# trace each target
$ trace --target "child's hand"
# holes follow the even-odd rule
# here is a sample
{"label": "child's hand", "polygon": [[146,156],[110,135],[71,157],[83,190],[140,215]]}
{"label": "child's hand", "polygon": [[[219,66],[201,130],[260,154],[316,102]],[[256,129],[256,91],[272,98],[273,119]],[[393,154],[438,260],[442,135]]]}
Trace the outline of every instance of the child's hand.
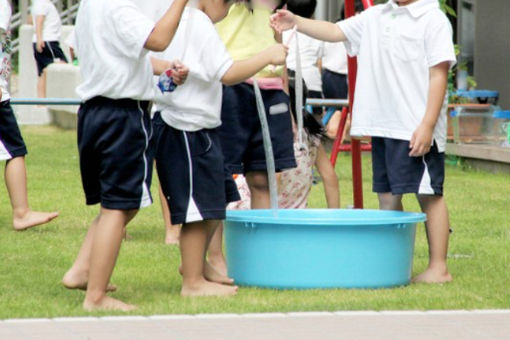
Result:
{"label": "child's hand", "polygon": [[281,65],[285,64],[288,53],[288,47],[285,45],[281,44],[277,44],[268,48],[268,52],[270,56],[271,60],[270,64],[275,65]]}
{"label": "child's hand", "polygon": [[173,62],[173,68],[175,71],[172,75],[172,77],[174,81],[177,85],[181,85],[185,83],[186,80],[189,73],[189,68],[183,64],[178,60],[177,60]]}
{"label": "child's hand", "polygon": [[293,28],[297,22],[296,17],[291,11],[280,9],[282,10],[277,10],[276,14],[271,15],[270,20],[271,27],[278,32],[281,33],[286,30]]}
{"label": "child's hand", "polygon": [[38,40],[36,43],[36,48],[37,52],[42,53],[43,50],[45,46],[45,42],[41,40]]}
{"label": "child's hand", "polygon": [[413,157],[417,157],[422,156],[426,154],[430,151],[431,146],[434,127],[429,126],[424,124],[420,124],[413,134],[410,143],[409,147],[410,149],[409,156]]}

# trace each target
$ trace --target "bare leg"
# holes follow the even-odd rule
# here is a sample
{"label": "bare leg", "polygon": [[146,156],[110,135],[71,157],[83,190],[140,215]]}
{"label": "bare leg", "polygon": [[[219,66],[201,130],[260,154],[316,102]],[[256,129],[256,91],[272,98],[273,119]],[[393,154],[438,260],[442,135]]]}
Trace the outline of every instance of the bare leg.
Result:
{"label": "bare leg", "polygon": [[125,303],[119,300],[106,296],[107,287],[114,268],[119,251],[123,236],[123,230],[128,223],[136,214],[138,210],[125,211],[102,208],[92,233],[92,239],[90,253],[90,264],[89,277],[85,299],[83,303],[83,308],[89,311],[96,310],[113,310],[130,311],[137,307]]}
{"label": "bare leg", "polygon": [[[71,268],[67,271],[62,280],[62,284],[69,289],[77,289],[86,290],[89,278],[90,260],[90,255],[92,247],[92,242],[94,237],[94,233],[98,223],[99,214],[93,221],[87,233],[76,259]],[[111,292],[117,290],[117,287],[113,285],[107,285],[107,291]]]}
{"label": "bare leg", "polygon": [[390,193],[378,193],[379,207],[382,210],[390,210],[403,211],[402,199],[402,195],[394,195]]}
{"label": "bare leg", "polygon": [[443,283],[452,281],[452,277],[447,268],[447,257],[449,233],[449,220],[447,206],[442,196],[428,195],[417,195],[422,211],[427,214],[426,232],[429,248],[429,263],[428,268],[424,272],[413,279],[413,282],[436,283]]}
{"label": "bare leg", "polygon": [[180,235],[181,225],[174,225],[171,223],[170,212],[166,199],[162,190],[161,186],[159,186],[159,193],[162,211],[163,218],[164,220],[166,233],[165,238],[165,244],[174,245],[179,244],[179,239]]}
{"label": "bare leg", "polygon": [[223,224],[221,223],[217,229],[212,237],[208,250],[208,261],[212,267],[214,267],[218,273],[226,277],[228,274],[226,262],[224,257],[222,245],[223,243]]}
{"label": "bare leg", "polygon": [[24,157],[16,157],[7,161],[5,169],[5,180],[10,199],[13,212],[13,225],[14,229],[20,231],[42,224],[48,223],[60,214],[57,212],[37,212],[30,209],[28,202],[26,170]]}
{"label": "bare leg", "polygon": [[38,98],[46,98],[46,69],[44,69],[41,75],[41,76],[38,77],[37,84],[37,94]]}
{"label": "bare leg", "polygon": [[250,190],[251,198],[251,209],[270,209],[270,199],[268,178],[266,173],[262,171],[253,171],[247,173],[245,177]]}
{"label": "bare leg", "polygon": [[315,164],[320,175],[322,179],[327,203],[328,208],[332,209],[336,209],[340,208],[340,191],[339,187],[338,178],[335,172],[334,168],[330,162],[327,154],[322,144],[319,144],[317,151],[317,155],[316,159]]}
{"label": "bare leg", "polygon": [[184,224],[181,233],[180,247],[181,251],[183,283],[181,291],[181,295],[186,296],[228,296],[237,294],[237,286],[229,286],[214,282],[208,281],[205,277],[206,266],[205,255],[208,243],[218,225],[218,221],[214,220],[209,220],[194,223]]}

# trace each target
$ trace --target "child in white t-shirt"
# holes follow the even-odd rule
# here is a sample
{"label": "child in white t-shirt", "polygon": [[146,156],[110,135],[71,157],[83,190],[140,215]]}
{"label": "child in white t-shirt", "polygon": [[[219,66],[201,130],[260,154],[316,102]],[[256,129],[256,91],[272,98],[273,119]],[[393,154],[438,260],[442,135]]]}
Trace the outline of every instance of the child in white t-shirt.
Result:
{"label": "child in white t-shirt", "polygon": [[217,129],[221,123],[222,84],[231,85],[244,81],[269,64],[284,64],[287,50],[281,45],[275,45],[248,59],[233,62],[213,24],[225,17],[233,1],[217,0],[200,0],[196,8],[186,8],[174,39],[168,48],[162,54],[153,54],[154,58],[169,60],[178,59],[189,68],[189,74],[185,84],[176,88],[173,92],[163,92],[156,96],[157,111],[153,120],[155,128],[156,165],[162,189],[170,208],[172,224],[182,224],[180,243],[183,281],[181,295],[186,296],[236,295],[237,287],[232,285],[233,281],[216,270],[206,261],[205,255],[211,238],[225,216],[226,203],[239,199],[235,184],[225,167]]}
{"label": "child in white t-shirt", "polygon": [[402,194],[415,193],[422,210],[428,215],[426,224],[429,246],[429,265],[425,272],[414,278],[415,282],[443,283],[453,280],[447,268],[447,255],[449,232],[449,220],[446,204],[442,195],[444,178],[444,153],[446,141],[446,89],[449,69],[456,61],[452,37],[452,28],[445,14],[441,11],[437,0],[391,0],[384,4],[372,7],[358,15],[335,24],[302,18],[284,10],[280,11],[272,17],[272,26],[279,30],[287,30],[297,25],[300,32],[325,41],[344,41],[349,54],[358,56],[358,70],[351,136],[372,136],[373,190],[377,192],[381,209],[402,210]]}
{"label": "child in white t-shirt", "polygon": [[60,46],[59,40],[61,36],[61,21],[60,16],[53,2],[49,0],[33,0],[31,9],[31,13],[34,26],[33,45],[34,55],[37,66],[38,74],[37,92],[38,96],[42,98],[46,97],[46,74],[45,70],[47,66],[55,62],[67,62],[66,57]]}
{"label": "child in white t-shirt", "polygon": [[[87,289],[83,305],[86,310],[115,310],[130,311],[136,307],[105,295],[107,291],[116,290],[109,283],[119,251],[125,228],[141,208],[150,205],[152,201],[149,190],[153,163],[151,143],[152,130],[149,103],[154,97],[154,88],[152,81],[154,71],[148,56],[149,51],[164,51],[172,40],[187,0],[175,0],[159,21],[155,23],[141,13],[139,8],[131,0],[87,0],[80,3],[75,29],[77,50],[83,82],[76,90],[83,102],[78,112],[78,141],[81,176],[87,204],[100,204],[100,210],[90,227],[75,261],[63,279],[64,286],[71,289]],[[157,69],[163,65],[154,65]],[[166,67],[173,66],[168,62]]]}
{"label": "child in white t-shirt", "polygon": [[10,102],[10,95],[8,91],[8,85],[11,68],[10,58],[11,46],[11,41],[9,28],[11,15],[11,8],[8,0],[0,0],[0,160],[6,160],[5,173],[5,180],[13,212],[13,226],[15,230],[24,230],[42,224],[46,223],[57,217],[59,213],[53,212],[49,213],[32,211],[28,205],[26,171],[24,158],[27,153],[26,147],[17,124]]}

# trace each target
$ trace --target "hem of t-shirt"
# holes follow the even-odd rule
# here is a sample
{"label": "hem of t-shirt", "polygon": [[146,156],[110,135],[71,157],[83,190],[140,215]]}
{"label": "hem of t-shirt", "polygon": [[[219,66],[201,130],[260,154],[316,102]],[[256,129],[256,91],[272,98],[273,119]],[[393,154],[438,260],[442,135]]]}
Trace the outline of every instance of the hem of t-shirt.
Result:
{"label": "hem of t-shirt", "polygon": [[2,103],[6,101],[9,101],[11,98],[9,92],[4,92],[0,89],[1,94],[2,92],[2,96],[0,102],[1,103]]}
{"label": "hem of t-shirt", "polygon": [[[203,124],[199,125],[189,122],[183,123],[178,120],[170,119],[164,113],[171,115],[174,113],[185,116],[191,114],[204,114],[203,112],[193,111],[172,111],[163,109],[161,110],[157,109],[160,113],[162,120],[168,125],[175,129],[189,132],[193,132],[205,129],[215,129],[221,125],[221,118],[220,118],[213,124]],[[220,113],[218,113],[218,117],[220,117]],[[209,113],[206,114],[209,115]]]}
{"label": "hem of t-shirt", "polygon": [[[260,89],[265,90],[283,90],[283,79],[279,77],[275,78],[257,78],[257,82],[259,86]],[[247,80],[244,82],[250,85],[253,85],[253,79],[251,78]]]}
{"label": "hem of t-shirt", "polygon": [[457,61],[454,57],[446,55],[442,55],[444,56],[437,56],[432,59],[428,62],[428,66],[431,67],[432,67],[444,62],[449,62],[449,67],[450,71],[457,63]]}
{"label": "hem of t-shirt", "polygon": [[[352,127],[351,130],[351,136],[356,137],[362,137],[366,136],[375,137],[389,138],[401,140],[410,141],[412,137],[412,133],[400,131],[387,130],[368,128],[364,128],[360,127],[356,128]],[[433,139],[436,143],[438,148],[438,152],[442,153],[445,152],[446,145],[446,141],[434,135]]]}
{"label": "hem of t-shirt", "polygon": [[347,24],[346,24],[342,21],[336,23],[342,31],[346,37],[348,39],[343,42],[348,55],[352,57],[357,56],[359,52],[359,50],[354,48],[350,41],[351,37],[351,33],[349,29]]}

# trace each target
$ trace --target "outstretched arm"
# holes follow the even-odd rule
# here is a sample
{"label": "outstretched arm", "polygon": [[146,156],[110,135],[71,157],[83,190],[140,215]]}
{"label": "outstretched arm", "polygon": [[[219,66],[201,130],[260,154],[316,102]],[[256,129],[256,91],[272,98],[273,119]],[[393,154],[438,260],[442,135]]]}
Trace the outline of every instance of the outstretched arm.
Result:
{"label": "outstretched arm", "polygon": [[280,32],[291,29],[297,25],[298,31],[311,37],[322,41],[335,42],[343,41],[347,40],[346,36],[337,24],[325,21],[316,20],[300,17],[287,10],[279,10],[271,16],[270,21],[271,25],[276,31]]}
{"label": "outstretched arm", "polygon": [[427,105],[425,114],[420,124],[413,134],[410,143],[410,149],[409,156],[416,157],[424,155],[429,152],[432,142],[433,132],[442,108],[445,96],[448,80],[449,62],[444,62],[430,68],[429,87]]}
{"label": "outstretched arm", "polygon": [[160,52],[166,49],[172,40],[178,27],[182,13],[188,1],[189,0],[175,0],[165,14],[156,24],[153,30],[145,43],[144,47],[149,50]]}
{"label": "outstretched arm", "polygon": [[234,85],[243,81],[251,77],[261,70],[269,64],[277,65],[281,65],[285,63],[288,50],[286,46],[279,44],[270,47],[254,56],[244,60],[234,62],[221,79],[222,83],[226,85]]}

